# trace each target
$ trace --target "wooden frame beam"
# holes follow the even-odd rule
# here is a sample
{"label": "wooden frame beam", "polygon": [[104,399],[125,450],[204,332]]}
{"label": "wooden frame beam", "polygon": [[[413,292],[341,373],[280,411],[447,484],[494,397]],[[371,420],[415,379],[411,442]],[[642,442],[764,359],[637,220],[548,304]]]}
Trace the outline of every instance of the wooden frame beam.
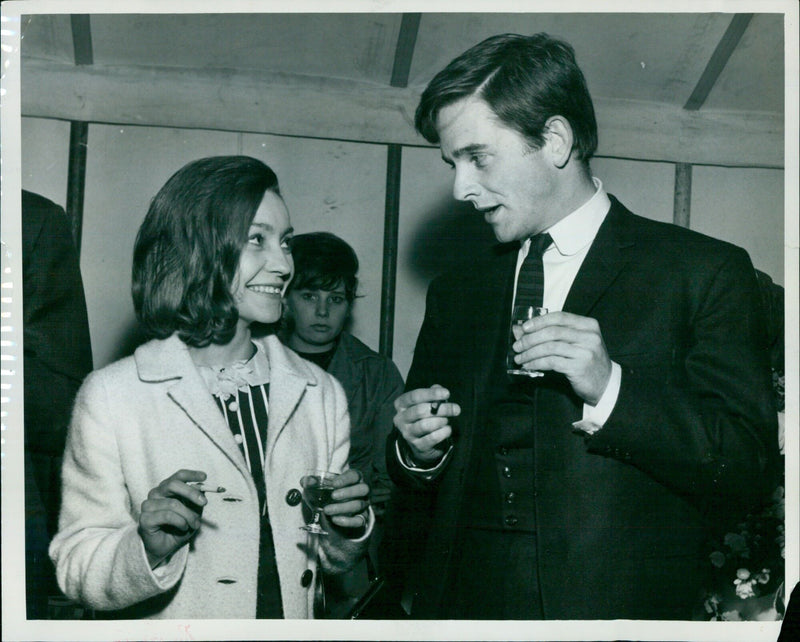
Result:
{"label": "wooden frame beam", "polygon": [[674,201],[673,222],[678,225],[688,228],[690,227],[691,204],[692,175],[692,165],[684,163],[676,163],[675,168]]}
{"label": "wooden frame beam", "polygon": [[[379,340],[379,353],[390,358],[393,352],[393,336],[395,312],[397,265],[399,241],[399,218],[402,152],[402,146],[396,143],[389,143],[387,151],[386,193],[384,221],[384,233]],[[402,17],[397,43],[390,86],[404,88],[407,84],[421,17],[420,13],[405,13]]]}
{"label": "wooden frame beam", "polygon": [[[420,94],[413,88],[378,87],[350,81],[275,74],[254,74],[199,70],[94,66],[86,67],[22,59],[21,115],[124,125],[156,126],[261,133],[375,143],[428,146],[413,129],[413,116]],[[784,119],[782,113],[711,111],[685,111],[682,106],[613,99],[596,99],[595,106],[600,135],[597,155],[617,158],[713,165],[782,168],[784,164]]]}
{"label": "wooden frame beam", "polygon": [[702,106],[713,88],[754,14],[735,14],[712,55],[692,94],[683,108],[691,111],[698,110]]}
{"label": "wooden frame beam", "polygon": [[[70,130],[66,208],[66,213],[68,217],[76,250],[80,256],[82,232],[88,136],[88,122],[81,120],[72,120]],[[90,19],[89,15],[70,15],[75,65],[80,66],[91,66],[93,62],[93,52]]]}

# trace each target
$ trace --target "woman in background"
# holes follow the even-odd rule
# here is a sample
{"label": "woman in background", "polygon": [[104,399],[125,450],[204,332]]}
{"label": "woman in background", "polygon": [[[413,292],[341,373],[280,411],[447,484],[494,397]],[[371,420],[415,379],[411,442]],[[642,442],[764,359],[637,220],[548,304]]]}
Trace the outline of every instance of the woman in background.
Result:
{"label": "woman in background", "polygon": [[[349,425],[345,395],[335,379],[284,348],[274,335],[253,339],[250,324],[274,324],[280,320],[282,295],[292,276],[292,227],[274,172],[260,161],[244,156],[221,156],[193,161],[174,174],[154,198],[135,242],[133,265],[133,299],[137,317],[154,339],[138,348],[134,354],[90,375],[79,393],[68,436],[63,468],[63,498],[58,532],[49,549],[64,593],[87,606],[123,617],[190,618],[308,618],[319,614],[318,564],[330,573],[346,571],[362,554],[374,522],[361,473],[347,469]],[[329,535],[306,535],[299,479],[311,468],[343,473],[322,521]]]}
{"label": "woman in background", "polygon": [[[284,342],[304,358],[318,365],[337,378],[346,392],[351,422],[351,445],[349,463],[352,468],[362,472],[371,489],[370,499],[378,521],[370,546],[372,561],[377,562],[377,549],[380,542],[384,511],[393,487],[386,470],[385,455],[386,439],[392,428],[395,411],[393,402],[403,392],[404,382],[396,366],[390,359],[375,352],[344,329],[349,320],[357,292],[359,263],[355,252],[347,242],[331,233],[317,232],[294,236],[293,245],[295,276],[286,293],[286,311],[281,336]],[[332,578],[326,583],[331,615],[336,617],[367,588],[367,565],[361,565],[348,574]]]}

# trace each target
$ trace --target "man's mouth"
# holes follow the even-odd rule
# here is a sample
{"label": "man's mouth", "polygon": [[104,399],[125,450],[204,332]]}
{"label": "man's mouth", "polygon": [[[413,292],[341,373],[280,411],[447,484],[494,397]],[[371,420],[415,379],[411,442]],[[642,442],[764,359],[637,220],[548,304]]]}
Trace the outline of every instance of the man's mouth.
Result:
{"label": "man's mouth", "polygon": [[490,220],[499,209],[501,205],[494,205],[496,206],[476,208],[480,213],[484,215],[485,220]]}
{"label": "man's mouth", "polygon": [[320,324],[315,324],[311,326],[315,331],[320,332],[325,332],[329,331],[330,327],[326,325]]}

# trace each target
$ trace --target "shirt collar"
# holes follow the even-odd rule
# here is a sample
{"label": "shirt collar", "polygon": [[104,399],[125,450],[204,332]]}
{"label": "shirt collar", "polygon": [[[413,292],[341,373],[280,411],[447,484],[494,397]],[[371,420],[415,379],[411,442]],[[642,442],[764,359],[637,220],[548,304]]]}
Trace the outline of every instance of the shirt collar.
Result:
{"label": "shirt collar", "polygon": [[270,379],[270,373],[269,360],[264,349],[260,343],[254,342],[256,350],[254,355],[250,359],[237,361],[225,367],[211,366],[198,366],[198,369],[210,392],[225,399],[235,394],[237,390],[246,390],[251,386],[256,386],[268,383]]}
{"label": "shirt collar", "polygon": [[[587,202],[546,230],[553,239],[553,244],[561,255],[568,256],[576,254],[592,243],[611,206],[610,200],[599,178],[593,177],[592,181],[596,188],[596,192]],[[523,244],[526,251],[528,247],[529,239]]]}

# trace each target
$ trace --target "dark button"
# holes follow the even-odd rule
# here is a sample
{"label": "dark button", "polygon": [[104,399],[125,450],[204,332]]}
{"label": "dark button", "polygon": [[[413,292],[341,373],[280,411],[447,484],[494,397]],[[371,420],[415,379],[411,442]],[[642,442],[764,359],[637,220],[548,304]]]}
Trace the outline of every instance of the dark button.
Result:
{"label": "dark button", "polygon": [[512,474],[510,467],[506,466],[504,466],[502,470],[502,473],[503,477],[507,478],[511,478]]}
{"label": "dark button", "polygon": [[515,526],[518,522],[518,518],[513,515],[509,515],[504,518],[505,525],[510,526]]}
{"label": "dark button", "polygon": [[288,505],[293,506],[297,506],[301,502],[302,498],[301,492],[297,489],[292,488],[288,491],[285,498]]}
{"label": "dark button", "polygon": [[511,504],[515,502],[516,496],[515,494],[512,490],[511,492],[507,492],[504,497],[506,503]]}
{"label": "dark button", "polygon": [[508,449],[504,447],[500,447],[498,450],[498,453],[502,456],[507,456],[508,454]]}
{"label": "dark button", "polygon": [[301,584],[303,587],[307,587],[310,585],[313,578],[313,573],[310,569],[306,569],[301,576]]}

